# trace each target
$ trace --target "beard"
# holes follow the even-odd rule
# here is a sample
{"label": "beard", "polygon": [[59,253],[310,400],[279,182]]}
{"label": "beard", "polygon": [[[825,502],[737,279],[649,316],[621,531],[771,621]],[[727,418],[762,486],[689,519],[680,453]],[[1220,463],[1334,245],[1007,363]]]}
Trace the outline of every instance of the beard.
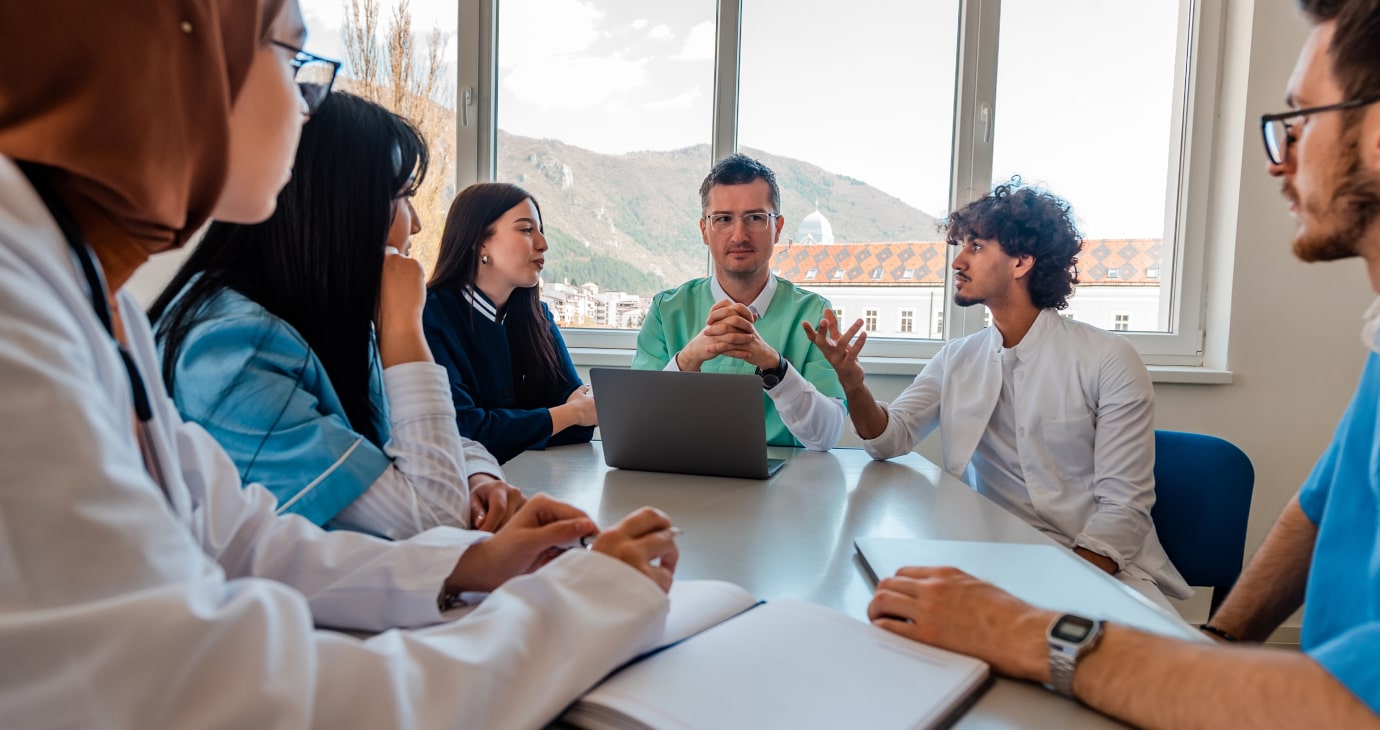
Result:
{"label": "beard", "polygon": [[1363,168],[1359,152],[1357,130],[1350,134],[1341,146],[1340,160],[1349,160],[1336,176],[1340,179],[1324,210],[1314,213],[1303,208],[1305,204],[1290,183],[1285,183],[1284,194],[1298,205],[1300,212],[1316,223],[1331,221],[1329,229],[1315,231],[1306,224],[1294,238],[1292,249],[1297,258],[1305,262],[1319,262],[1339,260],[1359,255],[1358,248],[1380,215],[1380,174]]}
{"label": "beard", "polygon": [[961,294],[955,293],[954,298],[954,303],[960,307],[968,307],[985,303],[985,299],[980,297],[973,298],[965,297]]}

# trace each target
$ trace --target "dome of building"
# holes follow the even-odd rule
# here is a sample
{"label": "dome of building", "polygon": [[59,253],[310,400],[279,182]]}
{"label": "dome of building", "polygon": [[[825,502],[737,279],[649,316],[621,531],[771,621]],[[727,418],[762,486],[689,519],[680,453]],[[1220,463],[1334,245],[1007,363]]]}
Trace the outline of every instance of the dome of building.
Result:
{"label": "dome of building", "polygon": [[801,220],[794,237],[796,243],[806,244],[810,243],[823,244],[834,244],[834,236],[831,224],[816,207],[816,210]]}

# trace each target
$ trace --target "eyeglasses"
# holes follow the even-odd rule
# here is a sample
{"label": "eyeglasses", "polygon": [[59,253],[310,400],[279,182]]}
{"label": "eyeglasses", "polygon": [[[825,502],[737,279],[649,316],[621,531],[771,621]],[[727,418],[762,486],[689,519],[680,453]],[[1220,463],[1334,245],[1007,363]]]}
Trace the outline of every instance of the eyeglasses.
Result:
{"label": "eyeglasses", "polygon": [[308,107],[308,115],[314,113],[329,94],[340,66],[341,62],[320,57],[274,39],[273,44],[293,52],[294,56],[290,62],[294,70],[294,78]]}
{"label": "eyeglasses", "polygon": [[741,216],[736,216],[729,214],[715,214],[704,216],[703,220],[707,221],[711,229],[716,233],[724,233],[729,231],[734,227],[735,221],[741,220],[746,231],[750,233],[762,233],[768,230],[772,221],[782,216],[771,213],[749,213]]}
{"label": "eyeglasses", "polygon": [[1275,114],[1263,115],[1261,119],[1261,127],[1268,158],[1273,165],[1283,164],[1287,156],[1289,146],[1293,140],[1291,133],[1294,124],[1292,120],[1313,114],[1357,108],[1380,102],[1380,95],[1355,100]]}

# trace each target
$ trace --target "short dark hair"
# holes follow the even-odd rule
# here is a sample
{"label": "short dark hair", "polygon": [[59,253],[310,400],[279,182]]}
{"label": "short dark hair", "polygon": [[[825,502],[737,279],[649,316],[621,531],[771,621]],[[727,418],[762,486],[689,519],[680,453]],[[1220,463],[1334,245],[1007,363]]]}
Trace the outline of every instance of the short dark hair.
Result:
{"label": "short dark hair", "polygon": [[699,191],[703,210],[708,208],[708,195],[711,188],[717,185],[744,185],[760,179],[767,181],[770,191],[770,203],[774,213],[780,213],[781,209],[780,191],[774,172],[760,161],[739,153],[735,153],[724,158],[717,162],[702,183]]}
{"label": "short dark hair", "polygon": [[1380,95],[1380,52],[1376,51],[1375,42],[1380,36],[1380,0],[1299,0],[1299,8],[1314,24],[1335,21],[1335,31],[1328,50],[1333,73],[1348,100]]}
{"label": "short dark hair", "polygon": [[1052,194],[1022,185],[1020,177],[1013,177],[1008,183],[997,186],[991,193],[951,214],[945,225],[949,242],[957,244],[971,238],[993,240],[1010,256],[1030,255],[1034,258],[1034,266],[1028,282],[1032,303],[1042,309],[1065,309],[1078,279],[1077,256],[1082,247],[1082,239],[1076,227],[1070,205]]}

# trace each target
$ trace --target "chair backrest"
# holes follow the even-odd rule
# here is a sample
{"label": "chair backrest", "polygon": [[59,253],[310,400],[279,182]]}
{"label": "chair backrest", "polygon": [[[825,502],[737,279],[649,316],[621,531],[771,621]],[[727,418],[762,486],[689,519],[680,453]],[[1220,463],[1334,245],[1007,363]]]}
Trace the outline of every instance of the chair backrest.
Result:
{"label": "chair backrest", "polygon": [[1152,510],[1152,517],[1162,545],[1172,561],[1190,585],[1212,587],[1214,607],[1222,599],[1240,574],[1244,556],[1244,545],[1254,480],[1253,466],[1244,452],[1225,439],[1203,434],[1157,430],[1155,434],[1156,463],[1154,469],[1156,484],[1156,503]]}

